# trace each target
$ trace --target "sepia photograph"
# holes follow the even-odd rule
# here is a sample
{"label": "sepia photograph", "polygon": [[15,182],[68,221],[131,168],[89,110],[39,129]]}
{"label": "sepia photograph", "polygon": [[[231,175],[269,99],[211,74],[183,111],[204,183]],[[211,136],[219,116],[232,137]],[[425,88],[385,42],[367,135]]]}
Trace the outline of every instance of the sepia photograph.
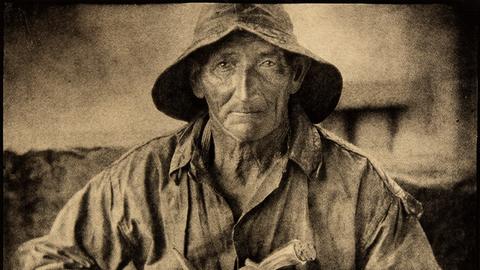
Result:
{"label": "sepia photograph", "polygon": [[452,2],[393,4],[343,3],[260,4],[246,3],[146,3],[112,4],[104,3],[4,2],[3,23],[3,269],[139,269],[218,270],[337,269],[478,269],[477,179],[478,37],[478,6]]}

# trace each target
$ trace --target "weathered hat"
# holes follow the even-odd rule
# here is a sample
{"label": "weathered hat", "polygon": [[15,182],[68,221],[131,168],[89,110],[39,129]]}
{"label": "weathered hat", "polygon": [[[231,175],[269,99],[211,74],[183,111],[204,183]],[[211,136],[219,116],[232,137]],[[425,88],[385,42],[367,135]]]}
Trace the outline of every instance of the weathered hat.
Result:
{"label": "weathered hat", "polygon": [[190,121],[198,114],[208,109],[205,99],[199,99],[193,94],[189,78],[191,68],[186,60],[191,54],[201,48],[215,43],[234,31],[247,31],[278,47],[295,54],[303,55],[312,59],[312,63],[299,91],[292,96],[303,108],[310,119],[314,123],[318,123],[325,119],[335,108],[339,100],[342,87],[342,76],[336,67],[317,56],[305,48],[299,45],[293,33],[293,27],[289,15],[280,5],[242,4],[222,4],[218,3],[205,6],[201,11],[194,32],[192,43],[188,49],[161,73],[156,81],[152,91],[153,99],[157,109],[176,119]]}

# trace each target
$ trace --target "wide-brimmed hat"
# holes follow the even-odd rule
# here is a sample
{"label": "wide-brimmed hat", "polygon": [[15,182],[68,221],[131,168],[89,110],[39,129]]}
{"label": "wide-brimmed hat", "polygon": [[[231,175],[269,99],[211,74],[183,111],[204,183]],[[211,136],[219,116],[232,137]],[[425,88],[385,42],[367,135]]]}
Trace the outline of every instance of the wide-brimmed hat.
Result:
{"label": "wide-brimmed hat", "polygon": [[190,69],[188,57],[201,48],[215,43],[235,31],[246,31],[253,34],[274,45],[292,53],[308,57],[312,60],[311,65],[298,92],[292,95],[291,99],[299,103],[313,123],[318,123],[325,119],[335,108],[339,100],[342,88],[342,78],[338,69],[299,44],[293,32],[293,26],[288,14],[280,5],[258,4],[218,4],[205,5],[201,11],[195,28],[192,42],[188,49],[161,73],[156,81],[152,90],[153,99],[157,109],[169,116],[180,120],[189,121],[208,109],[205,99],[198,99],[193,93],[190,81]]}

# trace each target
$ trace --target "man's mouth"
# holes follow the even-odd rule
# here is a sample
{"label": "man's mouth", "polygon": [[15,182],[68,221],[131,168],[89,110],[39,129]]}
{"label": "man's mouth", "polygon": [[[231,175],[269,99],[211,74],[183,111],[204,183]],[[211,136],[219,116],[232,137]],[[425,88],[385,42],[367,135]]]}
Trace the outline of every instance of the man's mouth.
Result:
{"label": "man's mouth", "polygon": [[247,111],[234,111],[231,113],[238,115],[246,115],[257,114],[263,112],[260,110],[251,110]]}
{"label": "man's mouth", "polygon": [[260,113],[264,111],[264,108],[256,106],[238,106],[237,108],[233,108],[231,111],[232,113],[245,114],[251,114]]}

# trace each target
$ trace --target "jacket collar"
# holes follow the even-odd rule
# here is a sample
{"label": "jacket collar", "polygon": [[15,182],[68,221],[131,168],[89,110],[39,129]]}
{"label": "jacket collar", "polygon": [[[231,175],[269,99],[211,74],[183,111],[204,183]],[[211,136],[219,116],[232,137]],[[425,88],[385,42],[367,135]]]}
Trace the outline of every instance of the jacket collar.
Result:
{"label": "jacket collar", "polygon": [[[321,138],[318,131],[308,118],[299,104],[291,107],[290,116],[290,130],[288,140],[288,148],[287,152],[289,159],[295,162],[304,172],[310,178],[318,178],[320,171],[322,159],[321,148]],[[198,157],[202,157],[194,153],[201,153],[200,144],[205,126],[208,120],[208,114],[202,114],[189,123],[186,127],[176,134],[177,146],[172,158],[169,171],[170,175],[191,162],[193,156]]]}

